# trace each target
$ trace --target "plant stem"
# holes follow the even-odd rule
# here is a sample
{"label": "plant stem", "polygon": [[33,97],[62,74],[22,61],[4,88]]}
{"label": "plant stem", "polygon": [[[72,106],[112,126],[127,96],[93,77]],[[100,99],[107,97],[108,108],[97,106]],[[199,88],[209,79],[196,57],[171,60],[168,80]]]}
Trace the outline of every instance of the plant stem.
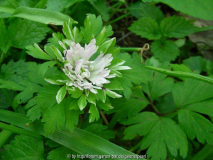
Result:
{"label": "plant stem", "polygon": [[117,3],[110,7],[108,10],[109,11],[113,9],[119,5],[120,3],[121,5],[121,2],[117,2]]}
{"label": "plant stem", "polygon": [[213,146],[212,145],[208,145],[208,144],[200,150],[193,158],[192,160],[204,160],[205,159],[213,153]]}
{"label": "plant stem", "polygon": [[18,134],[22,134],[33,137],[38,139],[43,140],[43,137],[40,135],[33,132],[29,131],[16,127],[12,125],[10,125],[0,122],[0,128],[5,129],[9,131],[11,131]]}
{"label": "plant stem", "polygon": [[121,46],[120,51],[125,51],[123,52],[127,51],[132,52],[136,52],[141,51],[142,48],[134,47],[122,47]]}
{"label": "plant stem", "polygon": [[10,137],[12,136],[13,132],[6,130],[2,130],[0,133],[0,148],[4,147],[3,146]]}
{"label": "plant stem", "polygon": [[130,151],[132,152],[138,149],[138,147],[139,149],[142,143],[142,141],[140,141],[140,142],[129,150]]}
{"label": "plant stem", "polygon": [[7,2],[11,4],[14,8],[18,8],[19,6],[17,2],[15,1],[17,0],[6,0]]}
{"label": "plant stem", "polygon": [[100,114],[104,121],[107,126],[109,125],[109,123],[107,119],[103,113],[104,112],[100,111]]}
{"label": "plant stem", "polygon": [[150,103],[150,104],[154,110],[159,116],[162,115],[155,106],[151,100]]}
{"label": "plant stem", "polygon": [[131,14],[129,12],[111,21],[106,24],[107,25],[114,23],[120,20],[121,19],[122,19],[127,16]]}

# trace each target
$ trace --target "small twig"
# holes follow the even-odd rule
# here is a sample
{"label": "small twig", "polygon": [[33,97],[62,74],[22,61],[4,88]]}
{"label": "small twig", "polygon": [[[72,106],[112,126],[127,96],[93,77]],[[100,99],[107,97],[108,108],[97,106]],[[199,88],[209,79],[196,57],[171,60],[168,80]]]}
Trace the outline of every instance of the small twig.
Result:
{"label": "small twig", "polygon": [[109,123],[107,119],[103,113],[104,112],[100,111],[100,114],[104,121],[107,126],[109,125]]}
{"label": "small twig", "polygon": [[145,51],[149,50],[149,44],[147,42],[141,49],[140,56],[141,54],[141,63],[143,63],[142,56],[143,58],[143,51]]}
{"label": "small twig", "polygon": [[156,113],[160,116],[162,115],[155,106],[151,100],[150,103],[150,104]]}
{"label": "small twig", "polygon": [[130,32],[126,34],[117,40],[117,42],[118,42],[124,39],[132,33],[133,32]]}

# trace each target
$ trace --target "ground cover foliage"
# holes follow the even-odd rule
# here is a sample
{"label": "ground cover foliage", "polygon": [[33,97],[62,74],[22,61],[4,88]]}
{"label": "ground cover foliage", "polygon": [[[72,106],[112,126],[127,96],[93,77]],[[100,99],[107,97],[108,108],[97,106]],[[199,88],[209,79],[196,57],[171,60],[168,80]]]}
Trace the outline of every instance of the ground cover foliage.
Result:
{"label": "ground cover foliage", "polygon": [[118,0],[0,0],[0,7],[0,145],[0,159],[11,160],[41,160],[48,159],[52,160],[81,159],[136,159],[169,160],[210,160],[213,156],[213,64],[212,59],[213,45],[211,36],[207,38],[213,28],[212,6],[211,0],[186,0],[178,2],[167,0],[144,0],[140,1]]}

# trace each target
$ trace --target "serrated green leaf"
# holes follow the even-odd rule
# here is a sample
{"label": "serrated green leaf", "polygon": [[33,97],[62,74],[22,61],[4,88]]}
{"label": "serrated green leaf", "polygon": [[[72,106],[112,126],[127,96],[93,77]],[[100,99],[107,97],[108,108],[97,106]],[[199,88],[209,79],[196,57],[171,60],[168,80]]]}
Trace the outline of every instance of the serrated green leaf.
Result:
{"label": "serrated green leaf", "polygon": [[94,104],[91,104],[90,107],[89,111],[90,115],[89,118],[89,122],[94,122],[96,120],[97,121],[100,117],[99,112],[97,108]]}
{"label": "serrated green leaf", "polygon": [[186,79],[184,83],[176,83],[174,86],[172,91],[174,98],[175,103],[177,107],[179,107],[186,106],[186,105],[202,101],[206,100],[212,97],[213,97],[213,85],[211,84],[205,83],[201,81],[190,79]]}
{"label": "serrated green leaf", "polygon": [[194,139],[195,137],[197,138],[199,142],[204,143],[205,141],[209,144],[213,144],[213,126],[212,122],[211,122],[207,119],[199,114],[188,110],[182,109],[178,111],[178,119],[181,126],[187,134],[190,139]]}
{"label": "serrated green leaf", "polygon": [[158,119],[158,116],[154,113],[148,112],[144,112],[139,114],[138,114],[135,116],[126,120],[127,121],[122,122],[122,124],[127,125],[132,125],[132,126],[127,127],[124,132],[125,136],[124,135],[124,139],[130,139],[130,140],[134,138],[138,133],[141,136],[143,136],[147,134],[155,124]]}
{"label": "serrated green leaf", "polygon": [[110,25],[108,26],[103,27],[103,28],[98,36],[97,35],[96,41],[96,45],[98,45],[98,46],[105,41],[107,37],[112,36],[113,33],[112,28]]}
{"label": "serrated green leaf", "polygon": [[152,42],[151,47],[150,45],[151,51],[154,55],[154,57],[158,59],[162,62],[168,61],[172,61],[176,59],[176,57],[180,54],[179,51],[178,47],[176,45],[173,41],[169,40],[161,41],[162,40],[159,40]]}
{"label": "serrated green leaf", "polygon": [[65,85],[57,92],[56,99],[56,100],[58,104],[61,103],[61,102],[64,98],[66,94],[66,85]]}
{"label": "serrated green leaf", "polygon": [[191,57],[187,59],[183,60],[183,64],[184,64],[189,67],[192,71],[198,71],[199,75],[202,71],[206,71],[206,66],[207,62],[206,59],[205,59],[200,56],[194,56],[196,57]]}
{"label": "serrated green leaf", "polygon": [[44,127],[45,132],[45,136],[49,136],[47,135],[54,133],[56,128],[56,125],[58,129],[61,130],[64,125],[65,121],[65,116],[64,103],[59,103],[61,104],[56,104],[51,107],[48,108],[45,112],[41,121],[44,122],[45,122]]}
{"label": "serrated green leaf", "polygon": [[[164,74],[158,73],[154,73],[153,78],[153,80],[148,82],[147,84],[142,84],[142,89],[149,97],[152,101],[156,100],[159,97],[171,91],[174,84],[174,80],[173,79],[168,77]],[[163,66],[166,68],[168,68],[168,66],[166,65]]]}
{"label": "serrated green leaf", "polygon": [[137,2],[135,3],[131,6],[129,8],[130,11],[133,16],[139,19],[140,18],[144,17],[148,17],[153,19],[158,22],[159,25],[162,20],[163,20],[164,16],[162,12],[159,8],[154,5],[153,5],[146,3],[141,3]]}
{"label": "serrated green leaf", "polygon": [[96,19],[96,16],[92,14],[88,14],[87,17],[84,22],[84,28],[81,28],[81,30],[85,40],[86,40],[86,43],[89,43],[92,39],[96,37],[99,32],[101,31],[102,27],[102,20],[100,16],[99,15]]}
{"label": "serrated green leaf", "polygon": [[44,160],[44,146],[42,141],[28,136],[22,135],[17,135],[15,138],[15,140],[12,140],[10,144],[4,146],[5,152],[4,150],[2,156],[1,154],[1,158],[2,160],[17,159],[21,159],[36,160]]}
{"label": "serrated green leaf", "polygon": [[64,22],[63,27],[63,32],[67,38],[68,39],[75,42],[75,43],[79,43],[82,39],[83,37],[81,33],[80,31],[79,33],[79,29],[76,27],[74,27],[73,29],[72,24],[69,20],[68,22]]}
{"label": "serrated green leaf", "polygon": [[26,20],[16,19],[18,20],[12,21],[12,22],[8,28],[9,36],[13,47],[15,47],[23,49],[27,46],[29,45],[33,45],[34,43],[38,43],[42,41],[45,37],[49,29],[46,25]]}
{"label": "serrated green leaf", "polygon": [[113,131],[109,130],[107,130],[108,127],[101,124],[93,124],[95,123],[91,124],[87,127],[83,130],[85,130],[91,133],[96,134],[96,135],[101,137],[107,140],[114,138],[114,134]]}
{"label": "serrated green leaf", "polygon": [[[123,121],[128,117],[130,117],[136,115],[142,110],[149,104],[149,102],[143,94],[141,90],[140,89],[141,94],[140,97],[129,98],[128,100],[124,98],[114,99],[111,100],[112,106],[115,107],[107,112],[108,113],[115,113],[115,116],[117,116],[118,121],[122,122]],[[134,93],[133,94],[134,96]]]}
{"label": "serrated green leaf", "polygon": [[[140,135],[145,135],[141,142],[141,148],[142,150],[148,148],[147,152],[147,156],[148,158],[152,157],[152,159],[160,160],[161,159],[166,159],[167,155],[167,147],[168,149],[172,155],[177,156],[177,151],[180,150],[180,155],[184,158],[186,157],[188,149],[187,139],[185,134],[179,126],[172,120],[171,119],[162,117],[160,118],[156,115],[154,113],[145,112],[141,113],[135,117],[133,117],[126,121],[127,124],[137,124],[126,129],[126,135],[128,132],[128,138],[132,138],[136,136],[137,132],[133,132],[133,134],[131,134],[130,129],[132,130],[140,127],[141,128],[137,130]],[[140,118],[145,117],[146,121]]]}
{"label": "serrated green leaf", "polygon": [[187,21],[186,19],[179,17],[172,16],[172,17],[165,18],[161,23],[160,26],[162,34],[166,37],[181,38],[188,36],[192,33],[196,32],[198,29],[198,27],[196,27],[190,22],[192,21]]}
{"label": "serrated green leaf", "polygon": [[209,20],[213,20],[213,18],[211,14],[212,13],[212,9],[213,5],[211,0],[204,0],[206,1],[198,0],[193,0],[195,1],[187,0],[181,0],[177,1],[171,0],[142,0],[145,2],[152,2],[150,1],[160,2],[164,3],[168,5],[177,11],[181,11],[182,12],[190,15],[194,17],[197,17],[203,19]]}
{"label": "serrated green leaf", "polygon": [[35,58],[47,60],[52,60],[51,56],[50,56],[41,50],[41,48],[36,44],[33,45],[35,46],[27,46],[26,49],[28,50],[27,53]]}
{"label": "serrated green leaf", "polygon": [[73,151],[65,147],[59,147],[49,152],[48,155],[47,159],[52,160],[60,160],[58,159],[63,160],[67,160],[69,158],[68,155],[71,155],[72,152]]}
{"label": "serrated green leaf", "polygon": [[142,82],[145,83],[150,80],[152,79],[152,72],[144,68],[144,64],[142,64],[140,60],[140,56],[136,53],[134,53],[133,52],[132,57],[127,53],[121,53],[123,54],[119,54],[119,58],[126,61],[125,62],[123,65],[128,66],[132,69],[121,71],[120,72],[122,73],[122,77],[117,77],[116,79],[120,82],[123,89],[124,89],[123,91],[126,98],[129,98],[132,92],[131,89],[132,85],[133,87],[132,83],[139,84]]}
{"label": "serrated green leaf", "polygon": [[70,20],[74,23],[76,23],[72,18],[68,16],[58,12],[42,9],[32,8],[22,6],[20,7],[19,7],[13,12],[13,16],[23,18],[34,21],[46,24],[63,25],[63,22],[66,21]]}
{"label": "serrated green leaf", "polygon": [[161,37],[161,33],[159,27],[159,26],[156,21],[152,19],[147,17],[143,17],[143,18],[138,19],[140,20],[134,21],[134,22],[128,29],[137,35],[141,36],[143,38],[147,38],[149,40],[153,40],[160,39]]}
{"label": "serrated green leaf", "polygon": [[78,105],[80,109],[81,110],[82,110],[86,107],[87,103],[86,97],[85,94],[82,94],[78,101]]}

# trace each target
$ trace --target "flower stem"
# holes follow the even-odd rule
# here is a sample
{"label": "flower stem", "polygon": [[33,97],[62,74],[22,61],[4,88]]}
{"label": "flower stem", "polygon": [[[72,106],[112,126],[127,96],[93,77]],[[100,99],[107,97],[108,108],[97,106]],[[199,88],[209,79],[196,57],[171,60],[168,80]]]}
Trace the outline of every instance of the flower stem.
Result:
{"label": "flower stem", "polygon": [[112,24],[120,20],[121,19],[122,19],[127,16],[131,14],[129,12],[125,14],[107,23],[106,25]]}
{"label": "flower stem", "polygon": [[12,125],[10,125],[0,122],[0,128],[5,129],[12,132],[20,134],[22,134],[33,137],[38,139],[43,140],[43,137],[40,135],[33,132],[29,131],[16,127]]}
{"label": "flower stem", "polygon": [[140,142],[129,150],[130,151],[132,152],[138,149],[138,147],[139,149],[142,143],[142,141],[140,141]]}
{"label": "flower stem", "polygon": [[100,114],[104,121],[107,126],[109,125],[109,123],[107,119],[103,113],[104,112],[100,111]]}

